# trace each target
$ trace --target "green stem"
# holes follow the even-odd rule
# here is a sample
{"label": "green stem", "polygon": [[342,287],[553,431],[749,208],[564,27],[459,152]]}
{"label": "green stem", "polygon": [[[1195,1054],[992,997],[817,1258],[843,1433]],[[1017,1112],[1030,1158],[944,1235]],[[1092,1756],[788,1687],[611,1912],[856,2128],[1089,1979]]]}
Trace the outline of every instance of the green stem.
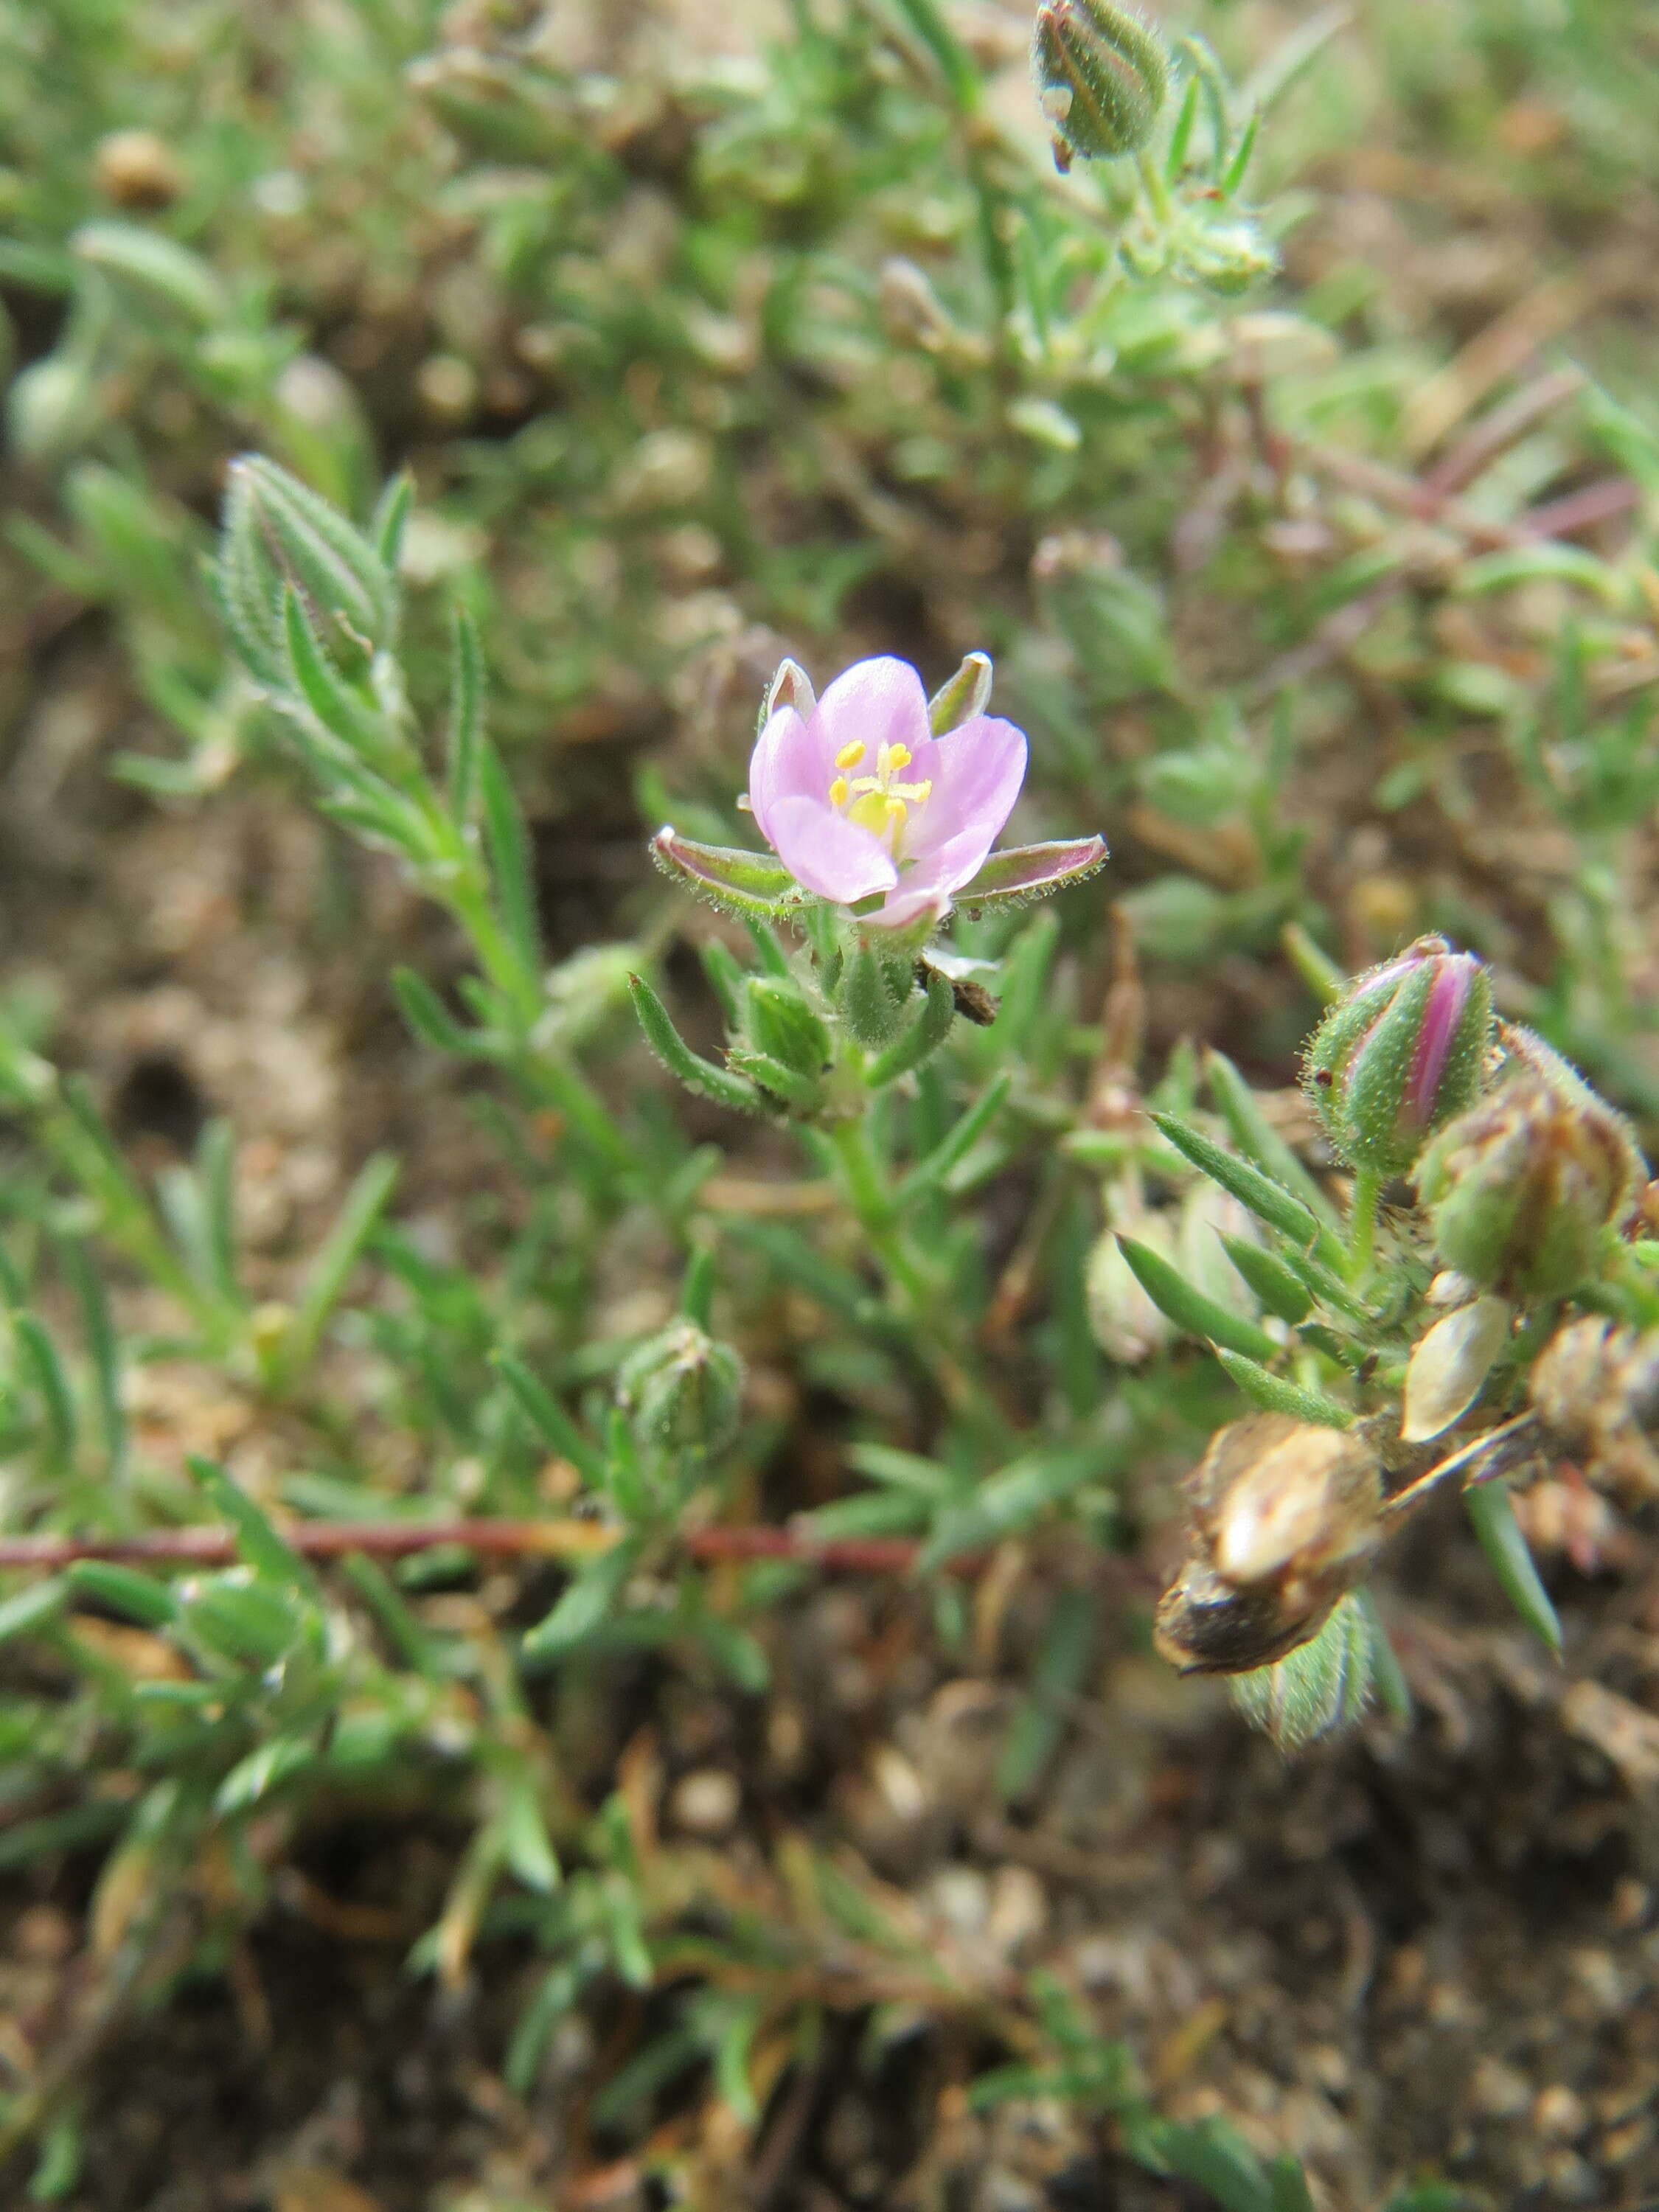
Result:
{"label": "green stem", "polygon": [[1378,1206],[1382,1177],[1376,1170],[1360,1170],[1356,1172],[1351,1213],[1347,1270],[1351,1282],[1363,1283],[1370,1276],[1374,1261]]}
{"label": "green stem", "polygon": [[1143,149],[1137,155],[1137,165],[1144,192],[1152,212],[1160,226],[1167,228],[1173,221],[1174,209],[1166,180],[1160,168],[1149,152]]}
{"label": "green stem", "polygon": [[912,1350],[927,1368],[946,1405],[987,1438],[1005,1442],[1008,1425],[998,1405],[976,1376],[972,1344],[957,1345],[946,1317],[952,1310],[948,1293],[930,1274],[897,1215],[891,1183],[870,1141],[867,1116],[836,1123],[828,1133],[828,1147],[839,1170],[845,1197],[860,1224],[891,1291],[897,1291],[902,1302],[902,1317]]}
{"label": "green stem", "polygon": [[630,1150],[600,1098],[568,1058],[536,1046],[532,1035],[545,1003],[540,978],[527,969],[515,945],[495,915],[487,889],[469,854],[467,864],[438,890],[438,895],[468,936],[484,975],[503,1000],[512,1022],[513,1069],[528,1096],[555,1109],[613,1169],[626,1169],[633,1161]]}
{"label": "green stem", "polygon": [[902,1292],[913,1319],[927,1311],[929,1288],[896,1222],[893,1203],[870,1141],[866,1117],[836,1122],[830,1133],[831,1146],[841,1170],[846,1197],[890,1281]]}

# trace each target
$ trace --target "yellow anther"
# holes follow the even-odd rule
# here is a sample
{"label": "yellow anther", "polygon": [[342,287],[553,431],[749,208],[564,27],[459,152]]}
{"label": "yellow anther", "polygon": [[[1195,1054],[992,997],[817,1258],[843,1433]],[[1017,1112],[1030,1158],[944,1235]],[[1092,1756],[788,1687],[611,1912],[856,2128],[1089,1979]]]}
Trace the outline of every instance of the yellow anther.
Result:
{"label": "yellow anther", "polygon": [[845,770],[857,766],[864,758],[866,748],[861,741],[853,741],[843,746],[835,757],[835,765],[839,769]]}
{"label": "yellow anther", "polygon": [[832,805],[840,808],[846,804],[850,795],[850,787],[846,776],[837,776],[831,784],[829,794]]}
{"label": "yellow anther", "polygon": [[903,799],[890,795],[885,801],[885,811],[890,826],[902,826],[908,817],[908,806]]}
{"label": "yellow anther", "polygon": [[913,756],[908,748],[901,743],[886,748],[886,766],[889,773],[901,771],[910,764]]}

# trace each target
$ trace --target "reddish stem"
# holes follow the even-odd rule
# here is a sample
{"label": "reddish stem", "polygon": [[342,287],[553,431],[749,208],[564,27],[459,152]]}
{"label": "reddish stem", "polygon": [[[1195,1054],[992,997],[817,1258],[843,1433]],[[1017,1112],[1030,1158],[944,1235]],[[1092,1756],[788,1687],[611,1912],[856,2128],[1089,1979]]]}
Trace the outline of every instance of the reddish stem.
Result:
{"label": "reddish stem", "polygon": [[[282,1528],[283,1540],[307,1559],[324,1560],[356,1554],[393,1559],[447,1545],[498,1557],[532,1556],[575,1559],[606,1551],[622,1532],[592,1520],[463,1519],[428,1522],[301,1522]],[[903,1575],[914,1570],[923,1547],[912,1540],[884,1537],[819,1540],[805,1531],[762,1524],[691,1529],[679,1540],[690,1557],[705,1562],[773,1559],[810,1565],[824,1571]],[[210,1566],[233,1564],[239,1555],[234,1532],[212,1526],[155,1530],[125,1537],[79,1537],[38,1534],[0,1538],[0,1568],[58,1571],[80,1561]],[[1090,1575],[1128,1584],[1152,1586],[1143,1571],[1115,1554],[1089,1553]],[[941,1563],[943,1572],[969,1578],[984,1571],[992,1554],[976,1550]]]}

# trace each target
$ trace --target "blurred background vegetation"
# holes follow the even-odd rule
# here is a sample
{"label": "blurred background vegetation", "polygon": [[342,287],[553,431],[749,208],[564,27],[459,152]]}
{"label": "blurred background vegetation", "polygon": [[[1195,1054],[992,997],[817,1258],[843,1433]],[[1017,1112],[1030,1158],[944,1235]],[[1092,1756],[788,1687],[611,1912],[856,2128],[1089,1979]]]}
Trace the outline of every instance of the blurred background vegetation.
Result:
{"label": "blurred background vegetation", "polygon": [[[111,2212],[526,2212],[530,2206],[963,2207],[964,2212],[1641,2205],[1658,2190],[1658,1620],[1653,1531],[1558,1479],[1516,1500],[1565,1631],[1565,1669],[1526,1644],[1454,1518],[1413,1539],[1382,1596],[1415,1708],[1292,1766],[1146,1650],[1176,1478],[1237,1401],[1206,1356],[1176,1346],[1099,1242],[1104,1220],[1139,1230],[1138,1101],[1192,1110],[1209,1048],[1243,1067],[1286,1141],[1310,1147],[1293,1073],[1322,981],[1439,929],[1490,962],[1498,997],[1659,1134],[1657,29],[1639,0],[1370,0],[1319,10],[1222,0],[1159,12],[1181,70],[1150,174],[1125,161],[1055,173],[1025,69],[1029,9],[963,0],[0,0],[0,296],[7,386],[0,671],[0,1525],[16,1536],[229,1525],[234,1553],[184,1576],[74,1566],[9,1576],[0,1601],[0,2150],[10,2197]],[[704,1049],[733,931],[687,910],[646,857],[660,820],[732,842],[757,704],[785,652],[824,678],[862,653],[899,653],[934,684],[980,647],[1033,749],[1024,830],[1108,835],[1110,872],[1034,916],[962,923],[957,949],[1003,963],[1001,1008],[882,1127],[936,1265],[921,1298],[893,1298],[879,1188],[853,1210],[784,1134],[673,1094],[632,1030],[625,976],[644,967]],[[365,843],[227,650],[205,575],[232,455],[262,449],[363,525],[404,470],[403,666],[423,728],[443,723],[455,608],[473,617],[487,673],[494,941],[454,881]],[[744,1359],[735,1440],[647,1417],[636,1358],[683,1313]],[[314,1565],[289,1548],[288,1520],[419,1522],[484,1515],[547,1524],[543,1547]],[[818,1534],[920,1545],[922,1572],[848,1577],[694,1553],[691,1532],[812,1515]],[[1196,1267],[1214,1240],[1166,1155],[1147,1207]],[[991,1094],[995,1109],[953,1154],[948,1109]]]}

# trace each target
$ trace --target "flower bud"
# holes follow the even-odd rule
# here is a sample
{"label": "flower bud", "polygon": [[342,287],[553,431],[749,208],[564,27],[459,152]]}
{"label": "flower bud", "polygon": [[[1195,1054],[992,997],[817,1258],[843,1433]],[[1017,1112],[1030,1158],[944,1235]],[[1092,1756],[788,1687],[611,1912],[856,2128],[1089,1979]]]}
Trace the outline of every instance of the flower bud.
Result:
{"label": "flower bud", "polygon": [[1113,156],[1134,152],[1147,142],[1168,91],[1168,64],[1159,39],[1139,17],[1115,0],[1044,0],[1036,13],[1031,51],[1031,71],[1042,112],[1052,130],[1056,165],[1065,171],[1074,156]]}
{"label": "flower bud", "polygon": [[1623,1119],[1581,1084],[1571,1093],[1525,1067],[1445,1127],[1424,1157],[1417,1177],[1419,1197],[1430,1206],[1436,1249],[1442,1264],[1510,1299],[1548,1299],[1567,1294],[1594,1272],[1603,1233],[1628,1208],[1642,1164]]}
{"label": "flower bud", "polygon": [[782,978],[757,975],[747,979],[744,1005],[744,1025],[754,1048],[799,1075],[816,1080],[827,1072],[832,1059],[832,1042],[826,1024],[796,985]]}
{"label": "flower bud", "polygon": [[729,1443],[738,1426],[744,1376],[742,1362],[732,1346],[713,1338],[690,1319],[678,1319],[636,1348],[622,1364],[617,1376],[618,1399],[641,1443],[659,1449],[718,1451]]}
{"label": "flower bud", "polygon": [[1314,1638],[1340,1598],[1360,1579],[1382,1538],[1382,1493],[1377,1455],[1369,1443],[1354,1432],[1318,1426],[1278,1413],[1262,1413],[1231,1425],[1218,1433],[1186,1483],[1192,1555],[1158,1607],[1153,1639],[1161,1654],[1182,1671],[1241,1673],[1269,1664]]}
{"label": "flower bud", "polygon": [[6,427],[12,450],[25,462],[49,466],[85,441],[100,425],[102,413],[93,364],[82,352],[65,350],[35,362],[15,376],[6,399]]}
{"label": "flower bud", "polygon": [[1473,1103],[1480,1091],[1492,1020],[1490,982],[1483,965],[1472,955],[1453,952],[1442,938],[1420,939],[1399,957],[1358,978],[1327,1014],[1307,1048],[1304,1086],[1334,1146],[1355,1168],[1383,1175],[1402,1174],[1414,1164],[1431,1134]]}

